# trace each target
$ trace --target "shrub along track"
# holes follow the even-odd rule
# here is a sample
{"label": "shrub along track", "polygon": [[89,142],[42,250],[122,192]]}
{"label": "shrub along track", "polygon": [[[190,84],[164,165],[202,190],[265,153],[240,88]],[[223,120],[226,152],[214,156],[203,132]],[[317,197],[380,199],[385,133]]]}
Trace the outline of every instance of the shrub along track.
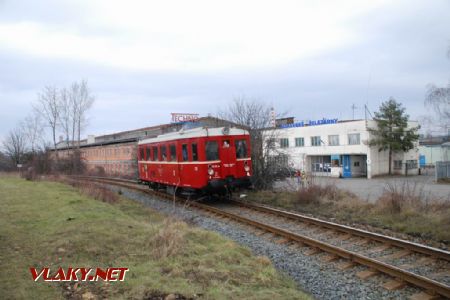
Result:
{"label": "shrub along track", "polygon": [[344,261],[338,267],[343,270],[359,265],[369,268],[357,274],[362,280],[381,273],[389,275],[393,279],[383,285],[387,290],[399,289],[409,284],[421,288],[422,292],[412,296],[412,299],[433,299],[439,297],[450,298],[450,252],[346,226],[276,209],[270,207],[248,203],[239,200],[221,201],[211,204],[189,201],[162,192],[150,190],[132,180],[98,177],[75,177],[78,179],[114,185],[151,194],[166,199],[180,202],[220,218],[235,221],[250,226],[258,236],[267,233],[280,244],[295,244],[300,247],[305,246],[310,248],[306,255],[311,255],[323,252],[329,254],[322,260],[326,263],[340,259]]}

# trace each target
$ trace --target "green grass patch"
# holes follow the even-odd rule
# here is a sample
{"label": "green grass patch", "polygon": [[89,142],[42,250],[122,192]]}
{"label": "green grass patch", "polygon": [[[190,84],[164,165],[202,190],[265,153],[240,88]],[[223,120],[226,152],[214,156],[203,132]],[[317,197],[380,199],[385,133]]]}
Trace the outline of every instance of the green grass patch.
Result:
{"label": "green grass patch", "polygon": [[[112,204],[92,199],[82,194],[76,189],[64,184],[44,181],[33,182],[11,177],[0,177],[0,208],[2,216],[0,220],[0,293],[3,299],[53,299],[88,296],[127,299],[141,299],[150,295],[174,293],[202,299],[309,299],[307,295],[297,289],[293,281],[277,273],[268,258],[253,256],[249,250],[214,233],[202,230],[178,221],[168,219],[136,202],[120,197]],[[130,269],[124,282],[106,283],[100,281],[93,283],[82,282],[74,289],[73,284],[52,282],[33,281],[28,267],[49,267],[55,271],[59,267],[70,267],[126,267]]]}

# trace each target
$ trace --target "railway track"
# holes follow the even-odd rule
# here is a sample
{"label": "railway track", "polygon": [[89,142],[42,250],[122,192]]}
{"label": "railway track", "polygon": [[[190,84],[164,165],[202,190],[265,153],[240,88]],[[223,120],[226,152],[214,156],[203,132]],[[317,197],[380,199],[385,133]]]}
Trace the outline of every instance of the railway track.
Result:
{"label": "railway track", "polygon": [[[342,271],[360,264],[368,268],[356,275],[364,279],[384,273],[393,279],[383,284],[387,290],[399,289],[409,285],[421,288],[423,292],[413,295],[410,299],[423,299],[450,298],[450,252],[387,236],[289,212],[262,205],[258,205],[237,200],[231,200],[226,203],[222,202],[211,204],[190,201],[189,205],[219,218],[235,221],[253,228],[258,236],[269,232],[278,244],[294,244],[300,247],[308,247],[307,255],[312,255],[323,252],[327,253],[323,262],[341,261],[339,267]],[[185,203],[186,199],[176,198],[163,192],[153,191],[131,180],[95,177],[78,177],[78,179],[114,185],[139,191],[167,199],[179,201]]]}

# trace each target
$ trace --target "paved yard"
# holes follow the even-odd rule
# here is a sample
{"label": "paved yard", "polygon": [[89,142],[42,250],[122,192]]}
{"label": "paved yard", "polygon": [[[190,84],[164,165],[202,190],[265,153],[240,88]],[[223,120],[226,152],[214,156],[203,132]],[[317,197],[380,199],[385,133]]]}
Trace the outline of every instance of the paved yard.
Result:
{"label": "paved yard", "polygon": [[[434,176],[422,175],[421,176],[397,177],[387,177],[371,179],[359,178],[345,178],[347,179],[324,177],[314,177],[313,181],[319,185],[334,184],[339,188],[351,191],[362,199],[372,202],[379,198],[388,185],[392,186],[400,190],[405,189],[412,191],[417,195],[421,195],[423,199],[432,199],[432,198],[450,201],[450,184],[438,184],[434,182]],[[286,189],[284,188],[296,189],[298,186],[296,177],[282,181],[276,182],[276,188],[279,189]]]}

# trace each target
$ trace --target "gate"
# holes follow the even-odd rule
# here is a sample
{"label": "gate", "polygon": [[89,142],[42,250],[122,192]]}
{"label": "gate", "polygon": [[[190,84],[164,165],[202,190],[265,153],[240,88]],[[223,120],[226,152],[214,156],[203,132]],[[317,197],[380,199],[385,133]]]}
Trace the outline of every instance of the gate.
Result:
{"label": "gate", "polygon": [[450,178],[450,161],[438,161],[440,162],[436,162],[435,172],[436,176],[436,181],[448,179]]}

